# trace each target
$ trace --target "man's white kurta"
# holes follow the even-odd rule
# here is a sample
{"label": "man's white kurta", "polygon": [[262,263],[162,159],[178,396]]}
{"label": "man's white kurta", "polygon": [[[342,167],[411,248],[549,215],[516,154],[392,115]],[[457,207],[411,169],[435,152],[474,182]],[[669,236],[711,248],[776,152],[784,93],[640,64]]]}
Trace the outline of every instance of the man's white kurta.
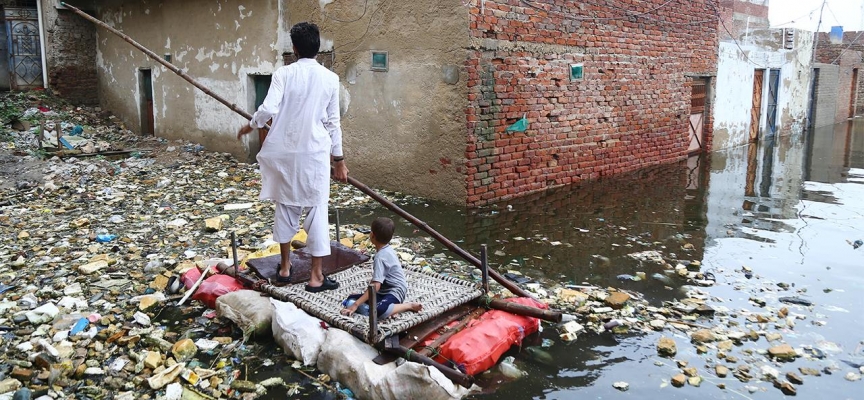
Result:
{"label": "man's white kurta", "polygon": [[329,200],[330,180],[330,155],[342,157],[342,138],[339,109],[339,79],[337,75],[321,65],[314,59],[303,58],[290,65],[281,67],[272,75],[272,82],[266,98],[249,123],[253,127],[261,128],[272,118],[272,126],[257,156],[262,176],[261,200],[270,200],[281,204],[306,207],[325,206]]}

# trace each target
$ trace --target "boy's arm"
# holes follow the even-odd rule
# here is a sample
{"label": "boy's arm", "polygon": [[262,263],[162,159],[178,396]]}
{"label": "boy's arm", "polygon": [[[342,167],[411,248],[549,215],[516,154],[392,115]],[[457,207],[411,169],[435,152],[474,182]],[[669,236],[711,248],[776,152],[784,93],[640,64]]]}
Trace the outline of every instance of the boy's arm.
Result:
{"label": "boy's arm", "polygon": [[[369,298],[368,293],[368,289],[350,306],[345,308],[342,313],[345,315],[350,315],[354,313],[358,308],[362,304],[368,303]],[[376,293],[380,290],[381,282],[373,281],[369,283],[374,286]]]}

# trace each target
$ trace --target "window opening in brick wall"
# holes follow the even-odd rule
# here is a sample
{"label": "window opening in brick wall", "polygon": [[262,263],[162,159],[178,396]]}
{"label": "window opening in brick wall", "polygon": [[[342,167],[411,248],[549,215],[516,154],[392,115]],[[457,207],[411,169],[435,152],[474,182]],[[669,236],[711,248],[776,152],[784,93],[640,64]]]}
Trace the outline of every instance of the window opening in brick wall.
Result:
{"label": "window opening in brick wall", "polygon": [[389,56],[387,52],[381,51],[372,51],[371,56],[371,71],[388,71],[389,67]]}
{"label": "window opening in brick wall", "polygon": [[570,80],[573,81],[578,80],[582,80],[584,76],[584,68],[583,64],[571,64],[569,67],[569,72]]}

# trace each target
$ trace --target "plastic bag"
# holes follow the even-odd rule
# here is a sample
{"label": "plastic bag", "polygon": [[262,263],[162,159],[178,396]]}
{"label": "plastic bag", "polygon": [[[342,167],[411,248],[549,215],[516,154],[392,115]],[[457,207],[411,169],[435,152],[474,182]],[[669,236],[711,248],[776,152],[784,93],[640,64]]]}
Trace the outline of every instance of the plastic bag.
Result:
{"label": "plastic bag", "polygon": [[258,292],[250,290],[239,290],[222,296],[217,299],[215,308],[218,316],[227,318],[239,326],[247,338],[253,336],[269,333],[272,319],[272,309],[269,297],[263,296]]}
{"label": "plastic bag", "polygon": [[378,351],[342,330],[332,328],[327,331],[326,338],[318,358],[318,368],[335,380],[349,387],[359,399],[399,400],[404,399],[459,399],[480,388],[475,385],[470,390],[453,383],[435,368],[412,362],[406,362],[398,366],[394,363],[378,365],[371,361],[378,355]]}
{"label": "plastic bag", "polygon": [[231,276],[220,274],[216,274],[205,279],[192,297],[192,299],[202,301],[208,308],[215,308],[216,300],[221,296],[233,292],[244,289],[243,285]]}
{"label": "plastic bag", "polygon": [[317,364],[319,352],[326,336],[320,320],[309,315],[292,304],[271,299],[273,317],[272,330],[274,339],[283,349],[285,353],[293,356],[308,366]]}
{"label": "plastic bag", "polygon": [[[498,310],[493,310],[484,314],[477,320],[471,323],[468,327],[449,338],[440,348],[439,362],[450,360],[464,368],[466,374],[473,375],[485,371],[495,365],[500,358],[511,346],[519,344],[525,337],[538,331],[540,324],[539,319],[531,317],[521,316]],[[546,305],[529,298],[512,298],[505,301],[546,309]]]}

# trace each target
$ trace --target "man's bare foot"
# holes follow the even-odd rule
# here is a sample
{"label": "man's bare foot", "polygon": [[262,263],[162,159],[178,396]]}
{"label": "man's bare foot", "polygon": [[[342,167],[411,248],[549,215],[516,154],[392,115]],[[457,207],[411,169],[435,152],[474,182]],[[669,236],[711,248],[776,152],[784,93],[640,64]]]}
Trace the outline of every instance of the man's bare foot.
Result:
{"label": "man's bare foot", "polygon": [[282,277],[290,277],[291,267],[289,263],[286,268],[280,265],[278,271],[278,275]]}

